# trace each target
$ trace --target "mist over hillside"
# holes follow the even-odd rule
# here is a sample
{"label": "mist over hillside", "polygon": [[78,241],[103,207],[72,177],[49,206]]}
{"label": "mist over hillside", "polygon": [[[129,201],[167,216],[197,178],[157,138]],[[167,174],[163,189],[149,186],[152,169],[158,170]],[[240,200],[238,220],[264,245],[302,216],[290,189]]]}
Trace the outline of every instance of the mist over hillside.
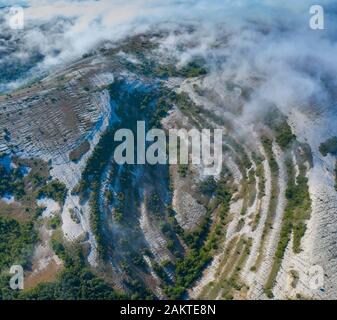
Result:
{"label": "mist over hillside", "polygon": [[[4,232],[0,236],[0,287],[0,298],[11,299],[336,299],[337,279],[335,231],[337,227],[337,104],[336,21],[337,5],[331,0],[316,1],[324,10],[324,29],[312,29],[309,1],[253,0],[165,0],[99,0],[27,0],[23,1],[0,1],[0,224]],[[116,139],[116,132],[121,129],[138,138],[140,122],[146,130],[155,129],[164,134],[176,130],[188,131],[192,141],[202,131],[221,130],[221,170],[212,175],[205,174],[206,164],[201,162],[175,163],[119,163],[114,156],[120,142],[127,154],[132,140]],[[8,286],[8,269],[15,263],[23,266],[25,291],[12,291]],[[9,20],[13,5],[22,6],[24,14],[24,29],[10,28]]]}
{"label": "mist over hillside", "polygon": [[[94,49],[102,42],[108,40],[114,41],[155,29],[168,31],[168,36],[163,41],[163,46],[170,55],[175,55],[181,64],[185,64],[195,56],[204,56],[209,64],[214,64],[213,69],[218,69],[218,65],[228,73],[235,73],[236,79],[246,78],[247,74],[268,79],[268,86],[260,88],[266,96],[260,99],[284,100],[284,105],[297,104],[319,95],[319,100],[329,102],[330,97],[325,88],[325,78],[334,81],[336,47],[334,43],[336,26],[335,18],[336,6],[330,1],[319,1],[326,8],[325,23],[327,29],[323,32],[310,32],[309,23],[310,14],[307,1],[298,1],[294,4],[281,1],[217,1],[208,2],[200,0],[190,1],[133,1],[120,1],[53,1],[25,1],[25,31],[10,32],[5,19],[1,18],[2,40],[1,46],[2,88],[14,87],[22,82],[22,73],[27,79],[69,62]],[[196,28],[191,34],[181,31],[188,27]],[[272,98],[267,96],[269,91],[274,93]],[[278,87],[277,93],[273,92],[274,86]],[[3,9],[1,14],[5,15],[7,9]]]}

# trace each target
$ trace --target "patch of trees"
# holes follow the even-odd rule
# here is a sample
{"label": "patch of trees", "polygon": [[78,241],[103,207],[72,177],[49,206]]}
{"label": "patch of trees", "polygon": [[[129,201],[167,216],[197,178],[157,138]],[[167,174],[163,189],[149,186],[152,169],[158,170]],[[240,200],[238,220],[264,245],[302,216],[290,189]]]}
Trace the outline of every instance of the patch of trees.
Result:
{"label": "patch of trees", "polygon": [[204,61],[200,59],[196,60],[190,62],[180,70],[180,75],[187,78],[197,77],[208,74],[207,73],[207,71],[205,67],[205,61]]}
{"label": "patch of trees", "polygon": [[299,175],[295,177],[294,165],[291,159],[287,159],[286,163],[288,178],[288,185],[286,191],[286,196],[287,202],[283,217],[279,240],[274,257],[272,269],[265,287],[267,296],[271,298],[273,296],[271,289],[273,288],[277,274],[282,262],[286,248],[290,240],[291,235],[293,232],[293,249],[294,253],[299,253],[301,250],[301,240],[305,233],[306,229],[306,225],[305,221],[310,218],[311,207],[311,203],[308,185],[308,180],[306,176],[306,168],[304,164],[299,164]]}
{"label": "patch of trees", "polygon": [[244,147],[243,148],[244,143],[240,143],[240,141],[236,141],[233,137],[229,136],[226,136],[226,142],[236,151],[239,156],[239,157],[237,160],[238,163],[240,163],[240,168],[241,166],[243,170],[241,171],[243,172],[245,171],[244,168],[248,170],[252,167],[252,163]]}
{"label": "patch of trees", "polygon": [[125,281],[125,283],[129,290],[130,290],[134,293],[131,295],[131,299],[134,300],[154,300],[155,298],[149,289],[150,288],[145,287],[143,283],[140,280],[136,279],[132,279],[128,281]]}
{"label": "patch of trees", "polygon": [[279,168],[277,162],[273,153],[273,141],[267,137],[263,136],[261,139],[261,142],[263,146],[267,156],[268,161],[272,174],[278,174],[279,170]]}
{"label": "patch of trees", "polygon": [[80,248],[76,248],[70,251],[60,242],[54,241],[53,248],[56,252],[65,262],[65,268],[59,275],[57,281],[50,283],[44,283],[27,292],[22,293],[17,297],[21,299],[50,300],[107,300],[126,299],[127,296],[117,292],[106,282],[91,272],[89,268],[86,267],[81,249]]}
{"label": "patch of trees", "polygon": [[162,266],[155,262],[153,262],[153,269],[156,274],[166,283],[168,284],[172,282],[171,281],[169,277]]}
{"label": "patch of trees", "polygon": [[[190,287],[201,275],[204,268],[213,259],[214,250],[218,250],[218,245],[221,234],[221,230],[217,226],[211,229],[211,220],[210,218],[211,210],[209,209],[208,215],[200,227],[190,234],[183,234],[183,239],[189,246],[186,257],[177,257],[175,265],[175,284],[170,286],[165,286],[165,292],[171,299],[179,299],[183,297],[188,287]],[[218,209],[220,223],[224,224],[228,211],[229,213],[230,203],[232,196],[224,177],[218,183],[215,193],[216,197],[216,206]]]}
{"label": "patch of trees", "polygon": [[296,138],[297,137],[293,134],[291,129],[287,122],[284,119],[284,121],[274,127],[275,135],[275,139],[277,143],[282,149],[286,149]]}
{"label": "patch of trees", "polygon": [[90,203],[90,222],[93,232],[94,232],[97,244],[97,249],[99,256],[104,260],[107,254],[107,249],[105,245],[103,232],[102,234],[101,229],[101,218],[99,206],[99,186],[98,182],[95,182],[92,187],[92,192],[90,198],[89,205]]}
{"label": "patch of trees", "polygon": [[198,188],[200,193],[207,196],[212,196],[215,192],[217,188],[217,184],[213,176],[210,176],[204,180],[199,184],[199,188]]}
{"label": "patch of trees", "polygon": [[253,152],[253,156],[256,166],[256,177],[260,178],[259,179],[258,182],[258,198],[261,199],[265,194],[265,176],[263,162],[264,159],[263,159],[255,154]]}
{"label": "patch of trees", "polygon": [[324,157],[328,155],[328,154],[337,155],[337,137],[333,137],[320,144],[319,149],[319,150]]}
{"label": "patch of trees", "polygon": [[272,228],[276,210],[279,190],[278,180],[279,172],[279,167],[273,152],[273,140],[265,136],[261,137],[261,142],[265,152],[271,172],[271,193],[269,202],[268,207],[267,217],[265,221],[260,244],[258,256],[255,263],[255,268],[258,269],[262,261],[263,257],[263,252],[267,236]]}
{"label": "patch of trees", "polygon": [[58,228],[61,224],[62,222],[60,216],[57,215],[53,217],[48,221],[48,226],[49,228],[54,230]]}
{"label": "patch of trees", "polygon": [[190,78],[202,76],[207,74],[207,70],[205,66],[205,61],[204,61],[200,59],[194,59],[196,60],[190,62],[184,66],[180,69],[179,69],[173,64],[171,64],[159,65],[154,73],[161,78],[176,77]]}
{"label": "patch of trees", "polygon": [[[299,167],[300,172],[296,180],[296,184],[294,178],[289,181],[286,193],[287,202],[285,218],[292,218],[293,235],[294,237],[293,245],[293,249],[295,253],[299,253],[301,250],[301,239],[305,233],[306,227],[305,220],[310,219],[311,204],[310,195],[308,185],[308,179],[306,176],[306,168],[302,163]],[[293,169],[288,168],[288,172]]]}
{"label": "patch of trees", "polygon": [[18,264],[22,265],[23,267],[27,267],[29,263],[31,254],[32,256],[33,247],[37,240],[37,233],[34,228],[33,222],[25,223],[20,223],[14,219],[6,218],[0,216],[0,271],[11,266],[11,265]]}
{"label": "patch of trees", "polygon": [[79,193],[82,198],[86,197],[89,189],[92,189],[92,185],[96,182],[98,182],[103,171],[110,158],[111,153],[109,152],[112,150],[114,142],[114,130],[108,129],[103,133],[99,142],[94,149],[92,154],[87,161],[85,169],[82,173],[81,180],[79,184],[72,192]]}
{"label": "patch of trees", "polygon": [[38,193],[38,197],[47,197],[53,199],[63,205],[67,194],[67,189],[65,185],[58,180],[54,180],[46,184],[40,189]]}
{"label": "patch of trees", "polygon": [[187,176],[189,168],[190,167],[186,164],[179,164],[178,167],[178,172],[181,178],[182,176],[183,178]]}
{"label": "patch of trees", "polygon": [[[99,141],[88,160],[82,174],[80,182],[72,192],[79,194],[82,199],[89,198],[91,213],[90,215],[91,225],[98,243],[98,251],[101,257],[106,257],[107,244],[104,239],[103,229],[99,202],[101,177],[107,165],[111,162],[111,158],[116,146],[121,142],[114,142],[114,134],[120,128],[128,128],[135,133],[137,121],[144,120],[147,127],[156,126],[160,127],[160,121],[168,112],[170,105],[170,98],[166,89],[157,84],[153,85],[144,84],[143,86],[128,83],[123,79],[116,79],[114,83],[109,87],[111,98],[115,101],[118,106],[116,113],[121,121],[112,128],[108,128],[102,135]],[[124,165],[120,172],[119,181],[122,191],[115,197],[111,191],[106,192],[105,194],[109,203],[113,202],[115,208],[114,215],[115,221],[128,225],[133,224],[132,220],[126,218],[131,214],[127,212],[127,205],[131,192],[129,192],[132,185],[132,177],[129,165]],[[154,197],[149,201],[153,211],[160,212],[158,199]],[[119,165],[112,163],[112,170],[117,169]],[[114,179],[112,175],[109,179],[111,181]]]}
{"label": "patch of trees", "polygon": [[23,197],[25,195],[25,191],[22,172],[19,168],[14,169],[10,169],[8,172],[6,169],[3,165],[0,165],[0,197],[4,197],[7,193],[13,195],[19,199]]}
{"label": "patch of trees", "polygon": [[162,88],[163,92],[163,96],[159,97],[156,102],[156,107],[151,116],[149,120],[150,127],[158,128],[162,128],[161,121],[166,115],[171,108],[170,99],[167,98],[171,96],[168,92],[168,97],[164,95],[166,91],[164,88]]}
{"label": "patch of trees", "polygon": [[272,107],[268,114],[265,117],[265,124],[269,126],[274,132],[275,136],[275,139],[277,143],[283,150],[287,148],[296,138],[291,129],[291,128],[287,122],[287,117],[283,115],[277,107]]}
{"label": "patch of trees", "polygon": [[162,206],[162,202],[159,196],[156,192],[154,192],[148,197],[147,198],[147,207],[150,211],[156,215],[157,215],[160,213]]}

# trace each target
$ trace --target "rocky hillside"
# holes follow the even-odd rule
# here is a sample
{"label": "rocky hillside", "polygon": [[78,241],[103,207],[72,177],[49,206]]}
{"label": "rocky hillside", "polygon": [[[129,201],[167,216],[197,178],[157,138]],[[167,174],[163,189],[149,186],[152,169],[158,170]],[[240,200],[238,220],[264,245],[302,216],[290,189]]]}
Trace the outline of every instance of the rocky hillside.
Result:
{"label": "rocky hillside", "polygon": [[[75,269],[78,277],[85,270],[102,282],[103,292],[114,292],[114,296],[101,294],[98,298],[132,297],[136,298],[243,299],[309,299],[336,298],[337,281],[335,227],[337,222],[336,195],[336,113],[329,109],[287,108],[264,101],[264,110],[251,111],[257,92],[265,88],[266,82],[258,74],[243,78],[218,72],[201,56],[196,55],[183,65],[165,50],[167,33],[143,33],[116,43],[105,42],[75,62],[37,81],[0,97],[0,175],[9,187],[0,194],[0,224],[15,221],[24,227],[28,223],[37,236],[29,244],[25,258],[26,289],[19,297],[57,298],[60,294],[67,298],[92,298],[84,289],[80,296],[70,292],[60,293],[57,282]],[[146,128],[179,129],[224,129],[222,172],[215,176],[204,175],[203,165],[118,165],[114,160],[114,132],[119,128],[136,129],[137,121],[145,121]],[[12,260],[1,262],[2,268],[21,261],[21,255],[13,255]],[[80,286],[86,287],[88,279],[84,276],[79,279]],[[26,242],[23,238],[18,250],[23,250]]]}

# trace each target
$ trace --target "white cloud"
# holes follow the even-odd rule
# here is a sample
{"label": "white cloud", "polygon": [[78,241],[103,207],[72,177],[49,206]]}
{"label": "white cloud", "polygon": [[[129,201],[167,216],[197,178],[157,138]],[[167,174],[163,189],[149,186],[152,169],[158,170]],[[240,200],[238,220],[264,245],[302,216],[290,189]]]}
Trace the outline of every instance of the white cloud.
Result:
{"label": "white cloud", "polygon": [[[337,55],[336,37],[334,33],[336,7],[331,0],[318,1],[326,10],[327,30],[323,32],[312,31],[309,27],[309,1],[254,0],[206,0],[131,0],[127,1],[117,0],[93,0],[73,1],[27,0],[29,7],[25,10],[26,18],[26,28],[21,32],[6,31],[12,38],[0,45],[0,63],[25,63],[31,57],[41,57],[34,62],[40,70],[47,70],[56,65],[69,62],[94,47],[102,40],[116,40],[136,33],[164,28],[172,33],[161,44],[162,54],[176,56],[180,64],[184,64],[193,56],[205,56],[212,70],[211,75],[215,90],[221,91],[226,80],[230,79],[240,85],[250,85],[253,78],[259,78],[252,100],[247,106],[247,112],[252,112],[266,103],[274,103],[285,109],[298,104],[305,106],[317,100],[328,105],[332,104],[335,94],[327,88],[325,79],[329,79],[329,84],[336,84],[337,65],[334,60]],[[195,27],[194,33],[185,32],[181,25],[187,23]],[[185,46],[184,51],[180,50],[181,45]],[[10,50],[11,46],[16,46],[14,50]],[[7,54],[1,55],[2,50]]]}

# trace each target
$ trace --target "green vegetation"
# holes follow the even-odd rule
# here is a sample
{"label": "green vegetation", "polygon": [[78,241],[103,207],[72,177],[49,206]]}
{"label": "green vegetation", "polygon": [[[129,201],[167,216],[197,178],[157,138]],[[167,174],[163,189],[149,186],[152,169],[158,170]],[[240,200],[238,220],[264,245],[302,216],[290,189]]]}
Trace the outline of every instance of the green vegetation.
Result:
{"label": "green vegetation", "polygon": [[[104,132],[89,158],[83,171],[80,182],[72,192],[78,193],[81,199],[89,199],[90,211],[90,222],[97,241],[98,254],[103,260],[107,258],[107,254],[115,254],[125,257],[129,251],[132,253],[125,264],[132,264],[132,254],[137,250],[129,243],[139,241],[140,248],[147,245],[143,242],[142,233],[136,219],[138,213],[140,194],[133,183],[133,176],[134,166],[127,164],[120,166],[112,161],[112,154],[119,143],[114,141],[114,133],[120,128],[128,128],[135,133],[137,129],[137,121],[145,120],[146,130],[153,126],[160,127],[160,122],[167,113],[171,105],[172,98],[169,91],[157,83],[139,83],[129,82],[123,78],[118,78],[108,88],[112,100],[117,104],[116,113],[121,121]],[[114,213],[112,217],[113,223],[117,223],[123,226],[123,230],[132,230],[132,236],[127,239],[119,237],[115,239],[113,232],[106,232],[111,228],[110,217],[106,217],[102,206],[113,205]],[[162,216],[162,200],[154,195],[148,199],[148,203],[155,216]],[[108,179],[109,190],[104,190],[106,202],[101,203],[99,200],[101,196],[101,182],[102,176],[108,169],[110,173]],[[139,287],[139,284],[129,285],[133,287]],[[147,168],[147,174],[153,170]],[[132,46],[139,46],[134,42]],[[129,270],[128,275],[134,272]],[[155,172],[154,177],[159,174]]]}
{"label": "green vegetation", "polygon": [[[306,176],[306,168],[304,164],[299,164],[299,174],[296,180],[296,184],[294,178],[289,179],[288,186],[286,193],[287,202],[287,206],[285,210],[285,220],[292,219],[291,225],[293,228],[293,233],[294,237],[293,242],[293,249],[296,254],[300,252],[301,237],[302,238],[304,234],[306,229],[305,220],[310,219],[311,203],[310,196],[308,186],[308,180]],[[290,161],[287,165],[288,176],[292,177],[291,176],[293,173],[292,163],[291,165]]]}
{"label": "green vegetation", "polygon": [[167,114],[171,107],[172,101],[172,94],[162,89],[163,90],[163,96],[161,96],[157,99],[156,104],[156,108],[151,115],[151,119],[149,121],[149,126],[152,127],[157,128],[161,128],[162,126],[161,121]]}
{"label": "green vegetation", "polygon": [[264,120],[265,124],[271,128],[274,131],[276,143],[284,150],[291,145],[291,144],[296,138],[287,122],[287,117],[283,115],[277,107],[271,107],[271,109],[267,115],[266,115]]}
{"label": "green vegetation", "polygon": [[292,142],[293,142],[296,137],[292,132],[291,128],[290,127],[286,121],[283,121],[283,122],[276,126],[275,127],[274,129],[275,133],[275,139],[277,143],[282,149],[286,149],[290,144]]}
{"label": "green vegetation", "polygon": [[213,176],[210,176],[200,183],[200,184],[198,188],[200,193],[207,196],[211,196],[215,193],[217,188],[217,184]]}
{"label": "green vegetation", "polygon": [[290,240],[291,234],[293,232],[293,249],[294,253],[299,253],[301,250],[301,240],[306,230],[306,225],[305,221],[310,218],[311,202],[308,187],[306,175],[306,166],[302,163],[299,164],[299,174],[296,179],[295,176],[294,165],[291,159],[287,159],[286,163],[288,178],[288,184],[286,192],[287,204],[284,213],[280,235],[280,239],[275,254],[273,264],[271,271],[265,286],[266,294],[270,297],[272,296],[271,289],[273,288],[278,271],[281,265],[285,250]]}
{"label": "green vegetation", "polygon": [[[240,166],[241,173],[244,173],[245,171],[244,169],[248,170],[252,168],[252,163],[244,147],[244,143],[240,143],[240,141],[237,141],[230,136],[226,136],[226,141],[233,149],[238,156],[237,162]],[[244,177],[247,174],[243,174]]]}
{"label": "green vegetation", "polygon": [[[12,158],[11,160],[16,165],[16,169],[2,171],[1,186],[8,187],[7,191],[11,192],[20,200],[21,206],[18,207],[14,204],[9,204],[0,214],[0,269],[2,273],[0,277],[0,299],[19,298],[22,293],[15,292],[8,288],[10,276],[7,269],[14,264],[22,265],[25,270],[29,270],[31,261],[36,243],[38,239],[37,224],[37,220],[42,214],[44,208],[38,207],[36,201],[39,196],[47,196],[53,198],[63,204],[66,192],[65,186],[57,181],[51,181],[47,183],[49,179],[49,168],[47,163],[37,159],[26,159]],[[59,217],[54,217],[48,223],[49,227],[55,229],[60,225],[61,221]],[[20,185],[20,193],[17,192],[17,185]],[[15,189],[10,185],[14,183]],[[29,171],[24,167],[29,167]]]}
{"label": "green vegetation", "polygon": [[77,247],[69,249],[61,243],[55,240],[54,240],[52,245],[57,254],[65,261],[65,269],[60,273],[56,282],[40,284],[35,288],[27,292],[23,292],[17,297],[18,299],[57,300],[61,299],[68,300],[105,300],[124,299],[128,298],[124,295],[117,293],[112,287],[90,271],[90,269],[86,267],[81,249]]}
{"label": "green vegetation", "polygon": [[224,278],[223,281],[222,297],[226,300],[233,300],[233,291],[240,291],[246,286],[242,282],[240,278],[239,274],[247,259],[250,253],[250,249],[252,245],[252,240],[250,237],[248,240],[242,237],[239,241],[235,250],[234,254],[237,258],[237,262],[232,274],[228,279]]}
{"label": "green vegetation", "polygon": [[60,217],[60,216],[57,215],[49,219],[48,224],[49,229],[51,229],[55,230],[56,229],[60,226],[61,226],[62,221]]}
{"label": "green vegetation", "polygon": [[67,190],[65,185],[59,181],[57,180],[53,180],[42,187],[39,192],[38,197],[47,197],[53,199],[63,205],[67,194]]}
{"label": "green vegetation", "polygon": [[223,286],[225,281],[229,278],[231,272],[235,267],[238,256],[240,249],[238,245],[238,236],[234,236],[228,243],[225,249],[225,254],[219,264],[217,268],[216,274],[218,281],[214,281],[204,288],[200,294],[200,298],[205,299],[214,299],[218,296],[220,291]]}
{"label": "green vegetation", "polygon": [[101,279],[94,275],[89,269],[81,267],[77,265],[68,266],[66,270],[62,272],[57,282],[51,283],[41,284],[32,290],[19,296],[20,299],[52,300],[110,300],[125,299],[126,297],[121,294],[116,293],[112,288]]}
{"label": "green vegetation", "polygon": [[322,143],[321,144],[319,148],[319,150],[324,157],[328,155],[328,154],[337,155],[337,137],[333,137],[329,139]]}
{"label": "green vegetation", "polygon": [[95,235],[96,240],[97,244],[97,251],[99,255],[103,260],[106,258],[107,254],[107,248],[105,245],[104,236],[102,232],[101,231],[101,218],[99,206],[99,186],[98,182],[95,182],[92,186],[92,190],[89,202],[90,206],[90,221],[91,227]]}
{"label": "green vegetation", "polygon": [[171,281],[164,269],[163,266],[161,266],[157,263],[154,262],[153,265],[153,269],[156,274],[165,282],[163,283],[170,284],[171,282]]}
{"label": "green vegetation", "polygon": [[207,71],[204,66],[205,62],[199,59],[200,60],[195,60],[191,62],[190,62],[179,71],[180,75],[186,78],[198,77],[207,74]]}
{"label": "green vegetation", "polygon": [[251,168],[248,173],[248,180],[245,173],[245,175],[242,180],[241,183],[242,188],[241,189],[241,196],[243,199],[243,203],[241,211],[241,215],[245,215],[248,208],[252,206],[255,200],[256,196],[256,186],[255,169]]}
{"label": "green vegetation", "polygon": [[262,198],[265,194],[265,176],[263,162],[264,159],[263,159],[255,154],[253,154],[253,158],[255,162],[256,166],[256,170],[255,175],[259,178],[258,187],[258,199],[262,199]]}
{"label": "green vegetation", "polygon": [[158,44],[153,40],[153,36],[149,37],[144,35],[140,35],[127,40],[124,44],[117,48],[106,50],[102,50],[105,54],[112,55],[122,51],[133,56],[138,59],[141,63],[135,64],[126,59],[123,62],[124,66],[131,72],[135,74],[153,78],[158,78],[179,77],[188,78],[201,76],[206,74],[207,72],[205,65],[205,60],[202,58],[196,58],[181,68],[176,68],[177,61],[173,59],[169,61],[165,61],[161,64],[153,63],[152,50],[158,47]]}
{"label": "green vegetation", "polygon": [[40,206],[36,208],[35,211],[33,218],[33,220],[39,219],[38,218],[42,215],[46,208],[45,206],[41,206],[40,208]]}
{"label": "green vegetation", "polygon": [[203,224],[196,230],[192,233],[182,236],[189,247],[188,251],[185,257],[176,258],[175,271],[176,278],[174,286],[165,286],[165,291],[168,296],[173,299],[177,299],[182,297],[188,287],[201,276],[202,271],[207,264],[211,261],[214,253],[218,248],[218,244],[222,235],[221,229],[221,225],[224,226],[226,217],[229,210],[229,206],[231,198],[232,197],[227,184],[223,177],[218,183],[216,191],[215,207],[218,213],[217,220],[211,225],[210,215],[212,210],[208,210],[209,215],[205,219]]}
{"label": "green vegetation", "polygon": [[253,154],[253,158],[255,162],[256,166],[256,177],[258,177],[258,192],[257,197],[259,201],[257,207],[258,205],[257,210],[253,218],[252,223],[252,230],[255,231],[259,223],[261,216],[261,207],[262,203],[261,200],[265,195],[265,183],[266,183],[265,179],[265,175],[263,163],[263,159]]}
{"label": "green vegetation", "polygon": [[255,231],[260,221],[261,215],[261,201],[258,205],[258,207],[253,219],[252,224],[251,222],[252,230],[253,231]]}
{"label": "green vegetation", "polygon": [[90,189],[93,189],[93,185],[99,182],[100,176],[108,162],[109,161],[114,142],[113,135],[114,137],[114,131],[111,129],[109,129],[103,133],[98,144],[95,147],[92,154],[87,161],[85,169],[82,173],[80,184],[72,191],[80,194],[81,198],[86,198]]}
{"label": "green vegetation", "polygon": [[159,195],[155,192],[152,192],[150,196],[146,199],[147,208],[155,215],[157,215],[161,212],[162,206],[161,200]]}
{"label": "green vegetation", "polygon": [[133,280],[126,281],[125,283],[128,289],[134,293],[130,296],[130,299],[135,300],[154,300],[155,298],[151,292],[149,288],[145,287],[145,286],[140,280],[136,279],[131,279]]}
{"label": "green vegetation", "polygon": [[200,59],[196,59],[196,60],[190,62],[185,66],[180,69],[177,69],[175,65],[171,64],[159,65],[155,71],[156,75],[160,77],[160,78],[177,77],[190,78],[202,76],[207,74],[207,70],[204,66],[206,62]]}
{"label": "green vegetation", "polygon": [[175,77],[179,76],[179,73],[175,65],[173,64],[162,64],[157,67],[155,71],[156,75],[161,78]]}
{"label": "green vegetation", "polygon": [[0,198],[6,195],[7,194],[13,195],[17,198],[20,199],[25,195],[25,191],[22,172],[21,172],[20,168],[12,169],[9,171],[5,170],[7,169],[2,165],[0,165]]}
{"label": "green vegetation", "polygon": [[199,115],[201,111],[201,107],[196,105],[190,98],[188,94],[189,93],[183,92],[179,93],[173,93],[172,96],[172,101],[179,109],[182,113],[189,117],[189,121],[195,128],[199,128],[200,130],[201,126],[200,123],[204,123],[205,125],[205,119],[200,118]]}
{"label": "green vegetation", "polygon": [[244,226],[245,225],[245,221],[244,218],[241,218],[238,222],[237,226],[236,227],[236,232],[240,232]]}
{"label": "green vegetation", "polygon": [[25,223],[20,223],[14,219],[4,218],[0,216],[0,270],[7,268],[15,264],[19,264],[23,266],[27,266],[29,262],[33,249],[33,247],[37,240],[37,234],[34,228],[33,222]]}
{"label": "green vegetation", "polygon": [[267,158],[272,174],[278,174],[279,170],[279,168],[276,160],[273,153],[272,147],[273,141],[267,137],[262,137],[261,141],[263,146],[266,153]]}
{"label": "green vegetation", "polygon": [[199,298],[203,299],[214,300],[221,294],[222,299],[228,300],[232,300],[236,292],[242,291],[247,288],[240,278],[240,272],[244,266],[249,255],[252,242],[251,238],[247,239],[243,236],[239,238],[236,236],[231,239],[226,247],[225,254],[221,261],[219,263],[216,274],[217,281],[212,282],[203,289]]}
{"label": "green vegetation", "polygon": [[266,220],[263,231],[257,259],[255,263],[255,269],[259,268],[263,258],[263,252],[267,236],[271,230],[276,212],[277,202],[279,190],[278,181],[279,171],[279,167],[276,160],[272,149],[273,141],[267,137],[262,137],[261,142],[264,148],[268,162],[271,172],[271,195],[268,207],[267,219]]}
{"label": "green vegetation", "polygon": [[179,164],[178,168],[178,172],[181,177],[186,177],[188,172],[189,166],[186,164]]}
{"label": "green vegetation", "polygon": [[78,193],[82,199],[87,198],[90,193],[89,205],[90,203],[90,218],[91,226],[96,238],[98,254],[104,259],[106,256],[106,247],[104,243],[104,237],[101,231],[101,218],[99,206],[100,177],[110,159],[111,153],[113,149],[114,141],[113,136],[115,132],[111,129],[107,129],[102,135],[100,141],[95,147],[92,154],[87,161],[86,166],[82,174],[80,182],[76,188],[71,192]]}

